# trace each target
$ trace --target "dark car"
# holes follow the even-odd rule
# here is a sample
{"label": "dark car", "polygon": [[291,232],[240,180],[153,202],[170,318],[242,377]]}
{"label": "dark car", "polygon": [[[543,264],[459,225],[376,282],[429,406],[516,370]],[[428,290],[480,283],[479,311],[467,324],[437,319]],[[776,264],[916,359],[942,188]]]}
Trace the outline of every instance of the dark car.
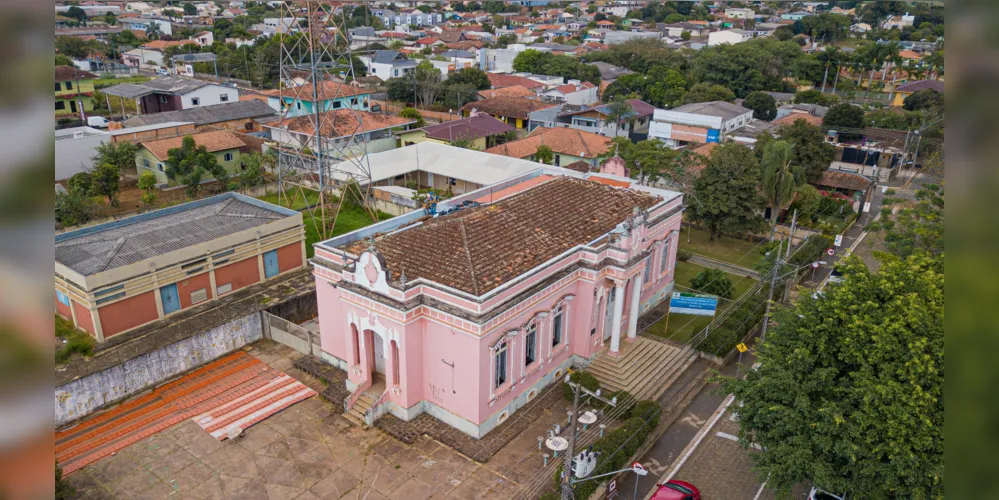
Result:
{"label": "dark car", "polygon": [[674,480],[670,480],[663,484],[657,486],[657,490],[649,500],[701,500],[701,496],[699,490],[693,485],[684,481]]}

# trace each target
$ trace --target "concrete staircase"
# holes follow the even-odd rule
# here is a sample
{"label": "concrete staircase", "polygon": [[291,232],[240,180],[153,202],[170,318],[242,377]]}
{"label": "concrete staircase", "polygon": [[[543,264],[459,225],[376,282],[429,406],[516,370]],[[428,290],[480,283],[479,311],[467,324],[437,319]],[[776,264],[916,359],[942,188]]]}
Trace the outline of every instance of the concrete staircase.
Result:
{"label": "concrete staircase", "polygon": [[600,352],[592,361],[586,371],[594,375],[606,391],[626,390],[637,398],[657,400],[686,370],[698,357],[698,351],[639,337],[633,342],[622,342],[619,355],[611,356],[608,349]]}
{"label": "concrete staircase", "polygon": [[370,397],[366,392],[362,394],[349,411],[343,414],[344,418],[350,422],[360,427],[365,427],[365,412],[374,404],[375,398]]}

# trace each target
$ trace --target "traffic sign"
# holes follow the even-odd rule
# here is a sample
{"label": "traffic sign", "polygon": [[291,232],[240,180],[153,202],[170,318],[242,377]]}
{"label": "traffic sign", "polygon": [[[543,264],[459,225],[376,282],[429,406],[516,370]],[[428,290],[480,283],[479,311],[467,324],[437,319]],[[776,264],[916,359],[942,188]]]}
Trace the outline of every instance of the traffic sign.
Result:
{"label": "traffic sign", "polygon": [[740,343],[736,345],[737,350],[741,353],[748,351],[748,347],[743,343]]}
{"label": "traffic sign", "polygon": [[869,213],[871,208],[871,203],[869,202],[865,202],[863,208],[863,212],[865,213]]}
{"label": "traffic sign", "polygon": [[813,268],[818,268],[819,266],[819,262],[813,262],[812,265]]}
{"label": "traffic sign", "polygon": [[634,462],[632,465],[632,468],[635,469],[641,470],[645,470],[644,466],[638,462]]}
{"label": "traffic sign", "polygon": [[834,246],[837,247],[841,246],[841,245],[843,241],[843,234],[835,235]]}
{"label": "traffic sign", "polygon": [[828,248],[826,252],[829,256],[833,256],[835,253],[835,252],[834,248]]}

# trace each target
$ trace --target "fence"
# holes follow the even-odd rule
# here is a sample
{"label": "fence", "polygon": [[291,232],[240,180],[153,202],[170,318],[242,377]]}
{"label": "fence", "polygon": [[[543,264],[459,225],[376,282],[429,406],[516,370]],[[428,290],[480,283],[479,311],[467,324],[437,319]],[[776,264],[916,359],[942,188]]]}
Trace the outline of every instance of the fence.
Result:
{"label": "fence", "polygon": [[268,338],[292,348],[299,352],[309,355],[317,355],[322,351],[319,342],[319,334],[310,330],[262,310],[264,338]]}

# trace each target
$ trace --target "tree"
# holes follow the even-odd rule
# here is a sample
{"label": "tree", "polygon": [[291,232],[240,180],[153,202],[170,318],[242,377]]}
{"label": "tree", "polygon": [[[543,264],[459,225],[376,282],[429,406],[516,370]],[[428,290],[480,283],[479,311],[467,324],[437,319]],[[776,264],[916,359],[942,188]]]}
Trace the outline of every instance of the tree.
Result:
{"label": "tree", "polygon": [[115,26],[117,23],[117,17],[114,13],[109,11],[105,14],[104,19],[105,24],[109,25],[110,26]]}
{"label": "tree", "polygon": [[121,171],[118,166],[110,163],[100,163],[89,172],[92,180],[90,194],[97,196],[103,196],[107,198],[109,203],[112,207],[120,206],[117,198],[120,191],[120,185]]}
{"label": "tree", "polygon": [[132,142],[123,141],[118,143],[108,142],[103,143],[97,146],[96,150],[96,154],[93,158],[94,165],[107,164],[114,165],[122,176],[128,169],[135,169],[136,161],[135,159],[138,152],[138,146]]}
{"label": "tree", "polygon": [[617,98],[605,107],[605,113],[604,124],[608,125],[612,125],[616,127],[618,123],[629,116],[633,113],[632,107],[623,96],[618,96]]}
{"label": "tree", "polygon": [[681,32],[680,38],[684,41],[689,41],[691,37],[691,35],[690,31],[685,30]]}
{"label": "tree", "polygon": [[534,161],[547,165],[551,165],[553,161],[554,155],[552,149],[548,146],[542,144],[538,146],[536,151],[534,155]]}
{"label": "tree", "polygon": [[794,35],[793,30],[788,26],[781,26],[774,30],[773,35],[777,40],[782,41],[790,41]]}
{"label": "tree", "polygon": [[79,7],[80,6],[73,5],[66,11],[65,16],[71,18],[75,19],[81,24],[85,25],[87,21],[88,17],[86,11]]}
{"label": "tree", "polygon": [[459,148],[471,150],[478,150],[475,144],[475,137],[470,135],[463,135],[458,137],[451,141],[450,145]]}
{"label": "tree", "polygon": [[417,65],[415,70],[416,90],[416,95],[425,107],[434,104],[441,88],[440,84],[442,76],[439,70],[428,61],[424,60]]}
{"label": "tree", "polygon": [[730,102],[735,99],[735,94],[727,88],[721,85],[705,83],[694,84],[690,89],[682,98],[682,104],[687,104],[714,101],[723,101]]}
{"label": "tree", "polygon": [[54,60],[55,66],[72,66],[73,64],[72,59],[62,54],[56,54]]}
{"label": "tree", "polygon": [[65,194],[57,194],[55,201],[55,219],[62,227],[67,227],[85,223],[92,219],[97,209],[96,205],[87,192],[76,189],[71,189]]}
{"label": "tree", "polygon": [[415,79],[410,75],[405,77],[391,78],[385,82],[387,89],[387,94],[390,101],[410,102],[416,105],[416,95],[415,90],[417,85]]}
{"label": "tree", "polygon": [[750,149],[739,144],[727,144],[716,148],[701,175],[695,180],[690,212],[692,222],[704,224],[709,231],[712,242],[725,232],[738,233],[757,231],[766,226],[758,211],[763,208],[763,200],[758,191],[760,172],[759,163]]}
{"label": "tree", "polygon": [[186,186],[188,195],[196,197],[200,194],[202,178],[206,175],[211,175],[223,186],[228,185],[228,174],[222,166],[218,164],[216,156],[208,151],[204,145],[197,145],[192,136],[185,136],[182,140],[182,147],[168,150],[165,172],[168,178],[176,181]]}
{"label": "tree", "polygon": [[933,89],[925,89],[913,93],[906,97],[903,102],[903,109],[910,111],[915,111],[925,109],[943,109],[944,105],[944,95]]}
{"label": "tree", "polygon": [[734,286],[727,273],[721,270],[708,268],[697,274],[691,281],[691,288],[697,292],[713,295],[725,299],[731,299],[734,294]]}
{"label": "tree", "polygon": [[769,121],[773,120],[776,116],[777,112],[776,100],[770,95],[764,92],[759,91],[749,92],[741,105],[745,108],[753,110],[753,117],[758,120]]}
{"label": "tree", "polygon": [[196,16],[198,13],[197,7],[192,3],[184,3],[183,7],[183,11],[184,15],[189,16]]}
{"label": "tree", "polygon": [[833,94],[824,94],[818,90],[812,89],[813,90],[800,91],[795,94],[793,101],[794,103],[815,104],[828,107],[838,103],[838,98]]}
{"label": "tree", "polygon": [[159,182],[153,172],[146,170],[139,177],[137,184],[138,187],[143,190],[142,201],[145,205],[150,206],[156,202],[157,196],[153,190]]}
{"label": "tree", "polygon": [[407,107],[401,110],[399,114],[400,117],[409,119],[416,120],[415,126],[418,128],[424,127],[425,123],[424,118],[417,108]]}
{"label": "tree", "polygon": [[823,126],[833,128],[837,127],[855,129],[859,129],[864,127],[864,112],[861,107],[846,103],[834,105],[828,110],[823,118]]}
{"label": "tree", "polygon": [[160,28],[158,23],[150,22],[146,27],[145,31],[146,33],[146,37],[150,40],[159,40],[162,34],[163,34]]}
{"label": "tree", "polygon": [[788,495],[793,484],[810,483],[839,494],[869,498],[944,498],[944,280],[941,258],[883,256],[879,272],[872,274],[858,258],[852,258],[840,267],[846,277],[842,283],[825,288],[822,295],[803,294],[796,307],[777,311],[774,328],[757,348],[758,369],[749,371],[744,379],[723,379],[721,388],[739,401],[740,443],[747,448],[751,443],[760,450],[752,455],[758,475],[779,492]]}
{"label": "tree", "polygon": [[825,136],[819,128],[810,124],[803,119],[799,119],[789,126],[782,127],[778,132],[778,138],[791,144],[793,155],[792,164],[800,166],[805,169],[806,179],[810,181],[818,180],[831,164],[835,155],[835,149],[832,145],[825,142]]}
{"label": "tree", "polygon": [[91,51],[95,49],[95,44],[89,41],[83,40],[79,38],[70,36],[58,36],[55,41],[55,47],[58,53],[67,57],[78,60],[86,58]]}
{"label": "tree", "polygon": [[733,45],[725,44],[701,49],[690,61],[690,75],[692,79],[701,82],[721,85],[731,90],[738,97],[744,97],[750,92],[758,90],[783,91],[785,86],[784,78],[789,76],[796,60],[804,56],[798,45],[793,42],[782,42],[770,37],[764,37]]}
{"label": "tree", "polygon": [[771,208],[771,214],[770,218],[771,230],[770,236],[772,240],[776,223],[782,204],[790,202],[799,186],[805,182],[805,172],[803,168],[797,165],[793,165],[793,154],[791,145],[788,141],[778,140],[766,144],[761,163],[762,176],[761,181],[762,190]]}
{"label": "tree", "polygon": [[944,252],[944,198],[942,189],[936,185],[928,184],[916,191],[914,203],[904,199],[889,198],[884,201],[880,222],[871,229],[884,233],[884,247],[887,252],[903,259],[915,254],[927,254],[940,257]]}

